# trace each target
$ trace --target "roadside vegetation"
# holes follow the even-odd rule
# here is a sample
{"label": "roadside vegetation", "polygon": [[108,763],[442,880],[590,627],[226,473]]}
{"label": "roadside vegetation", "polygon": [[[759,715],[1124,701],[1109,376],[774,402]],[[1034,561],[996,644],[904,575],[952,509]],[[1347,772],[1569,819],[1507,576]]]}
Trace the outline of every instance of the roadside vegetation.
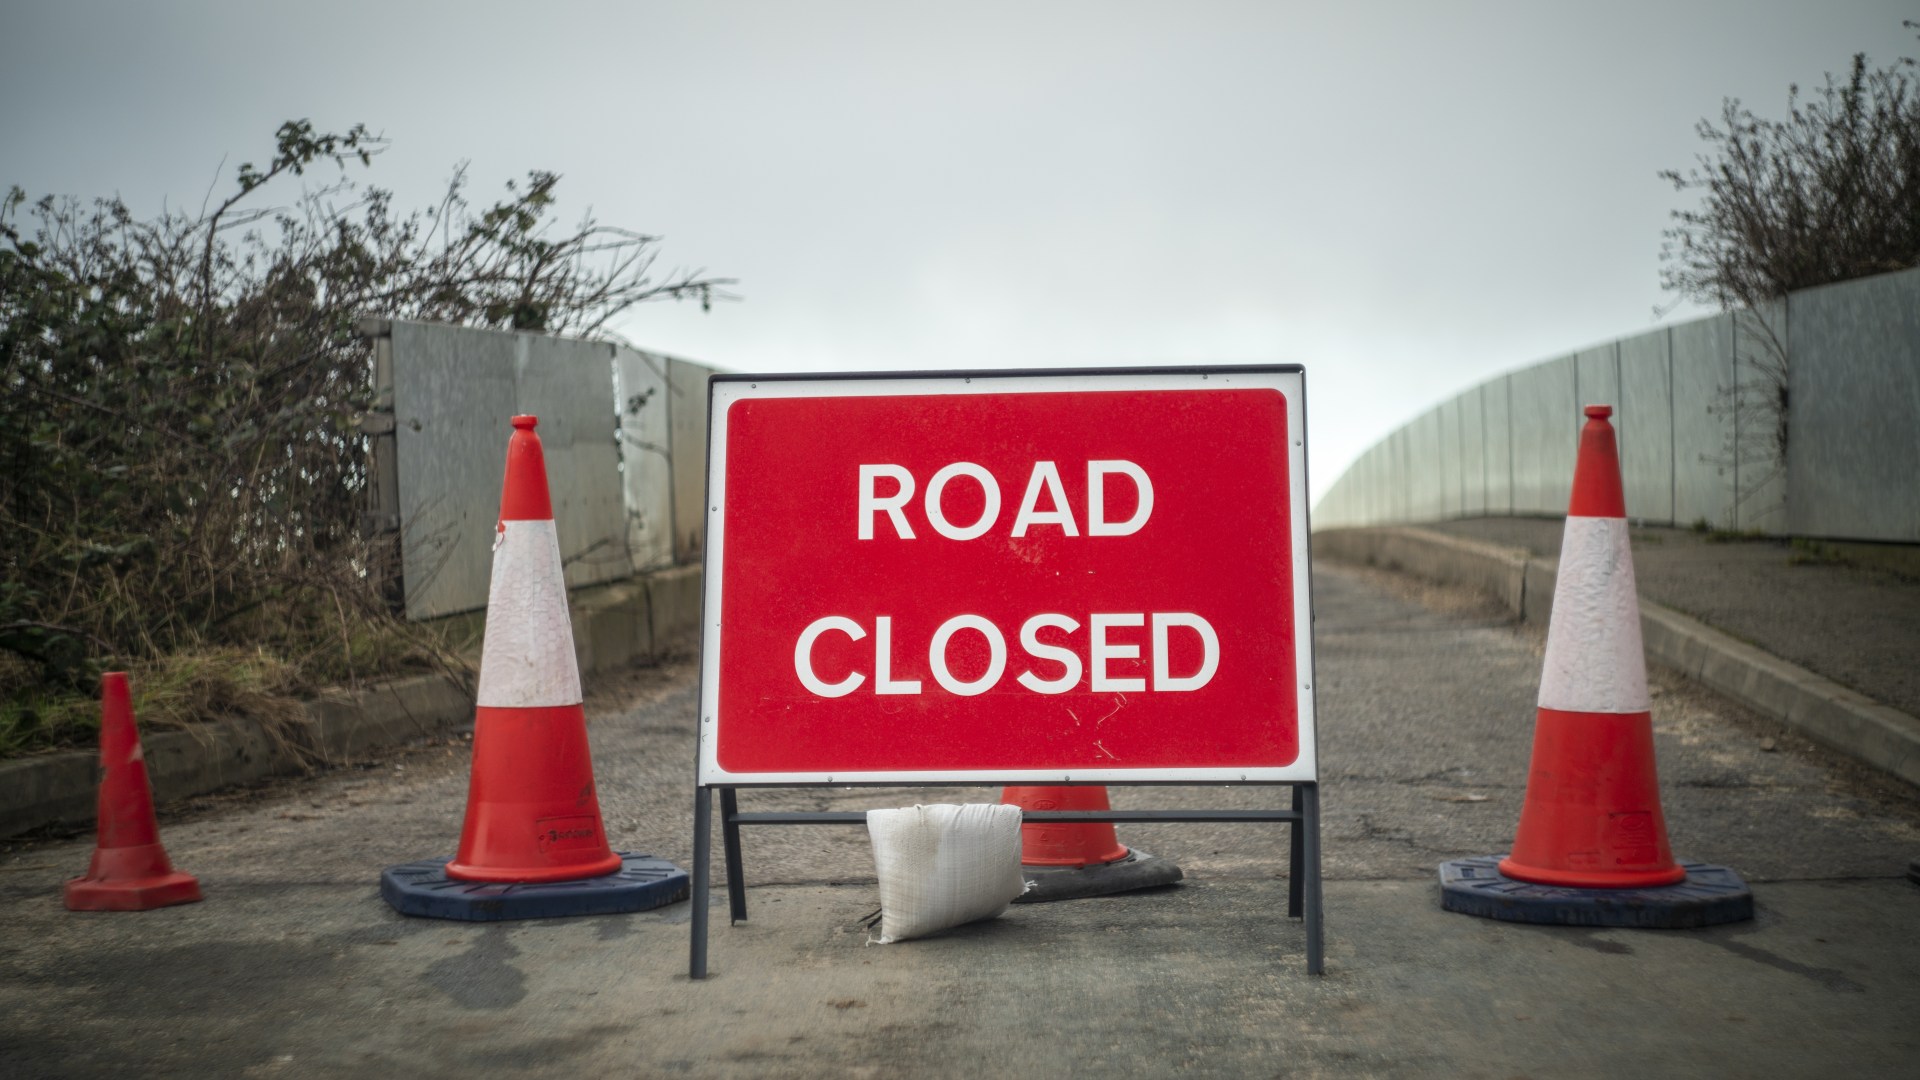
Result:
{"label": "roadside vegetation", "polygon": [[[1783,302],[1792,291],[1920,266],[1920,65],[1911,55],[1877,68],[1860,52],[1842,78],[1830,75],[1809,93],[1790,85],[1783,117],[1759,115],[1736,98],[1725,100],[1719,120],[1703,119],[1695,128],[1704,146],[1691,168],[1660,173],[1679,193],[1695,195],[1696,204],[1674,211],[1662,250],[1662,285],[1678,297],[1733,313],[1740,371],[1720,390],[1715,410],[1734,417],[1728,442],[1710,462],[1741,477],[1735,500],[1743,502],[1783,474],[1790,435],[1790,359]],[[1907,31],[1920,30],[1920,22],[1904,21]]]}
{"label": "roadside vegetation", "polygon": [[453,662],[453,641],[396,617],[398,558],[390,540],[363,536],[371,350],[353,327],[366,315],[603,337],[610,318],[641,302],[670,298],[710,305],[730,282],[696,271],[654,275],[659,238],[585,219],[570,227],[557,222],[554,173],[532,172],[486,207],[471,203],[459,168],[436,205],[401,213],[388,192],[353,180],[385,147],[364,125],[333,134],[293,120],[281,126],[264,164],[244,163],[200,211],[138,216],[118,198],[30,197],[16,186],[0,198],[0,756],[90,743],[97,726],[97,680],[102,670],[131,670],[142,724],[167,727],[240,714],[271,722],[318,688]]}

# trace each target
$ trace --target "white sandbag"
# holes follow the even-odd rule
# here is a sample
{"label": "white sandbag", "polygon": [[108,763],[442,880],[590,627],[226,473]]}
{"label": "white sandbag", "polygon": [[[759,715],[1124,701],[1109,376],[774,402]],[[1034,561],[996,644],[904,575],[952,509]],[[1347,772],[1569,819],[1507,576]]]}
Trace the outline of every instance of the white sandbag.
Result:
{"label": "white sandbag", "polygon": [[867,822],[873,847],[881,900],[881,934],[875,943],[886,944],[926,935],[941,929],[998,916],[1026,889],[1020,866],[1020,807],[995,804],[939,804],[868,811]]}

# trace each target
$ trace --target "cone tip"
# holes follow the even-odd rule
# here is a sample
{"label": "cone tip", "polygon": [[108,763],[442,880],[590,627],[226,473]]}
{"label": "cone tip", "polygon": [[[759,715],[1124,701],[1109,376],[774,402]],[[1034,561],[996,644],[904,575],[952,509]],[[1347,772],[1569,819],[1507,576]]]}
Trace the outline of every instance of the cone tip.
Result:
{"label": "cone tip", "polygon": [[531,431],[537,426],[537,417],[533,415],[523,415],[512,416],[512,425],[515,429],[523,431]]}
{"label": "cone tip", "polygon": [[1606,420],[1612,415],[1613,409],[1611,405],[1601,404],[1592,404],[1584,407],[1584,414],[1589,418],[1599,420]]}

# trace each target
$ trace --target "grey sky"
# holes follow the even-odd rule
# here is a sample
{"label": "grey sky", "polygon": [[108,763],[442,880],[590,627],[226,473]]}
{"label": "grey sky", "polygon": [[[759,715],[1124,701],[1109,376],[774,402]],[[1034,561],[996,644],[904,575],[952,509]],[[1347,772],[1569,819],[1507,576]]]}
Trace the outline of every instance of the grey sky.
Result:
{"label": "grey sky", "polygon": [[1307,365],[1316,495],[1370,442],[1451,392],[1510,368],[1653,324],[1661,230],[1677,198],[1654,172],[1692,161],[1695,123],[1731,95],[1778,114],[1789,83],[1813,84],[1863,49],[1877,62],[1915,53],[1901,18],[1920,18],[1920,3],[1299,4],[413,4],[0,3],[0,180],[36,193],[121,194],[141,210],[202,199],[219,166],[266,158],[278,122],[308,116],[323,130],[362,121],[394,141],[365,178],[396,190],[402,206],[426,203],[462,159],[480,197],[532,167],[562,172],[563,217],[591,206],[603,220],[666,235],[662,261],[740,278],[744,304],[641,308],[618,327],[638,344],[743,371],[1282,361]]}

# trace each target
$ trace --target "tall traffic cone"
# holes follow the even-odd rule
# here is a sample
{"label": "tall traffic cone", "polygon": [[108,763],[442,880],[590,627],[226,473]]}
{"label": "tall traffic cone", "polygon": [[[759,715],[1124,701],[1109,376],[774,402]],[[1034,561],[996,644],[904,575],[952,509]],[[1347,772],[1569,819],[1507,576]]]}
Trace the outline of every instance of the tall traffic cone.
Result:
{"label": "tall traffic cone", "polygon": [[543,453],[534,416],[515,416],[508,450],[500,516],[497,528],[479,680],[468,805],[458,854],[445,868],[452,879],[488,882],[552,882],[600,876],[618,870],[620,862],[607,843],[595,788],[561,558],[551,506]]}
{"label": "tall traffic cone", "polygon": [[1659,797],[1638,603],[1610,406],[1586,407],[1550,620],[1528,785],[1513,852],[1498,865],[1505,876],[1538,884],[1588,888],[1633,888],[1672,885],[1687,875],[1673,859]]}
{"label": "tall traffic cone", "polygon": [[[1693,926],[1751,918],[1751,894],[1731,869],[1676,862],[1671,851],[1659,794],[1640,619],[1611,406],[1588,405],[1580,441],[1549,626],[1527,790],[1512,851],[1505,858],[1454,861],[1442,866],[1443,907],[1499,918],[1594,925]],[[1484,910],[1493,895],[1506,911]]]}
{"label": "tall traffic cone", "polygon": [[561,558],[535,416],[514,416],[497,529],[478,687],[469,796],[459,848],[453,861],[433,860],[391,868],[383,875],[383,895],[404,914],[483,920],[641,910],[680,899],[688,887],[685,873],[651,856],[614,853],[606,838],[593,775]]}
{"label": "tall traffic cone", "polygon": [[[1178,882],[1183,875],[1177,864],[1120,844],[1111,822],[1070,823],[1022,822],[1022,871],[1032,884],[1018,901],[1031,902],[1106,895]],[[1003,789],[1000,802],[1020,806],[1023,811],[1107,811],[1111,807],[1105,786],[1010,786]]]}
{"label": "tall traffic cone", "polygon": [[202,900],[198,881],[191,875],[174,870],[158,836],[157,822],[143,752],[136,730],[126,674],[114,671],[103,676],[100,743],[102,776],[98,792],[96,847],[87,875],[67,881],[64,892],[65,907],[78,911],[138,911]]}

